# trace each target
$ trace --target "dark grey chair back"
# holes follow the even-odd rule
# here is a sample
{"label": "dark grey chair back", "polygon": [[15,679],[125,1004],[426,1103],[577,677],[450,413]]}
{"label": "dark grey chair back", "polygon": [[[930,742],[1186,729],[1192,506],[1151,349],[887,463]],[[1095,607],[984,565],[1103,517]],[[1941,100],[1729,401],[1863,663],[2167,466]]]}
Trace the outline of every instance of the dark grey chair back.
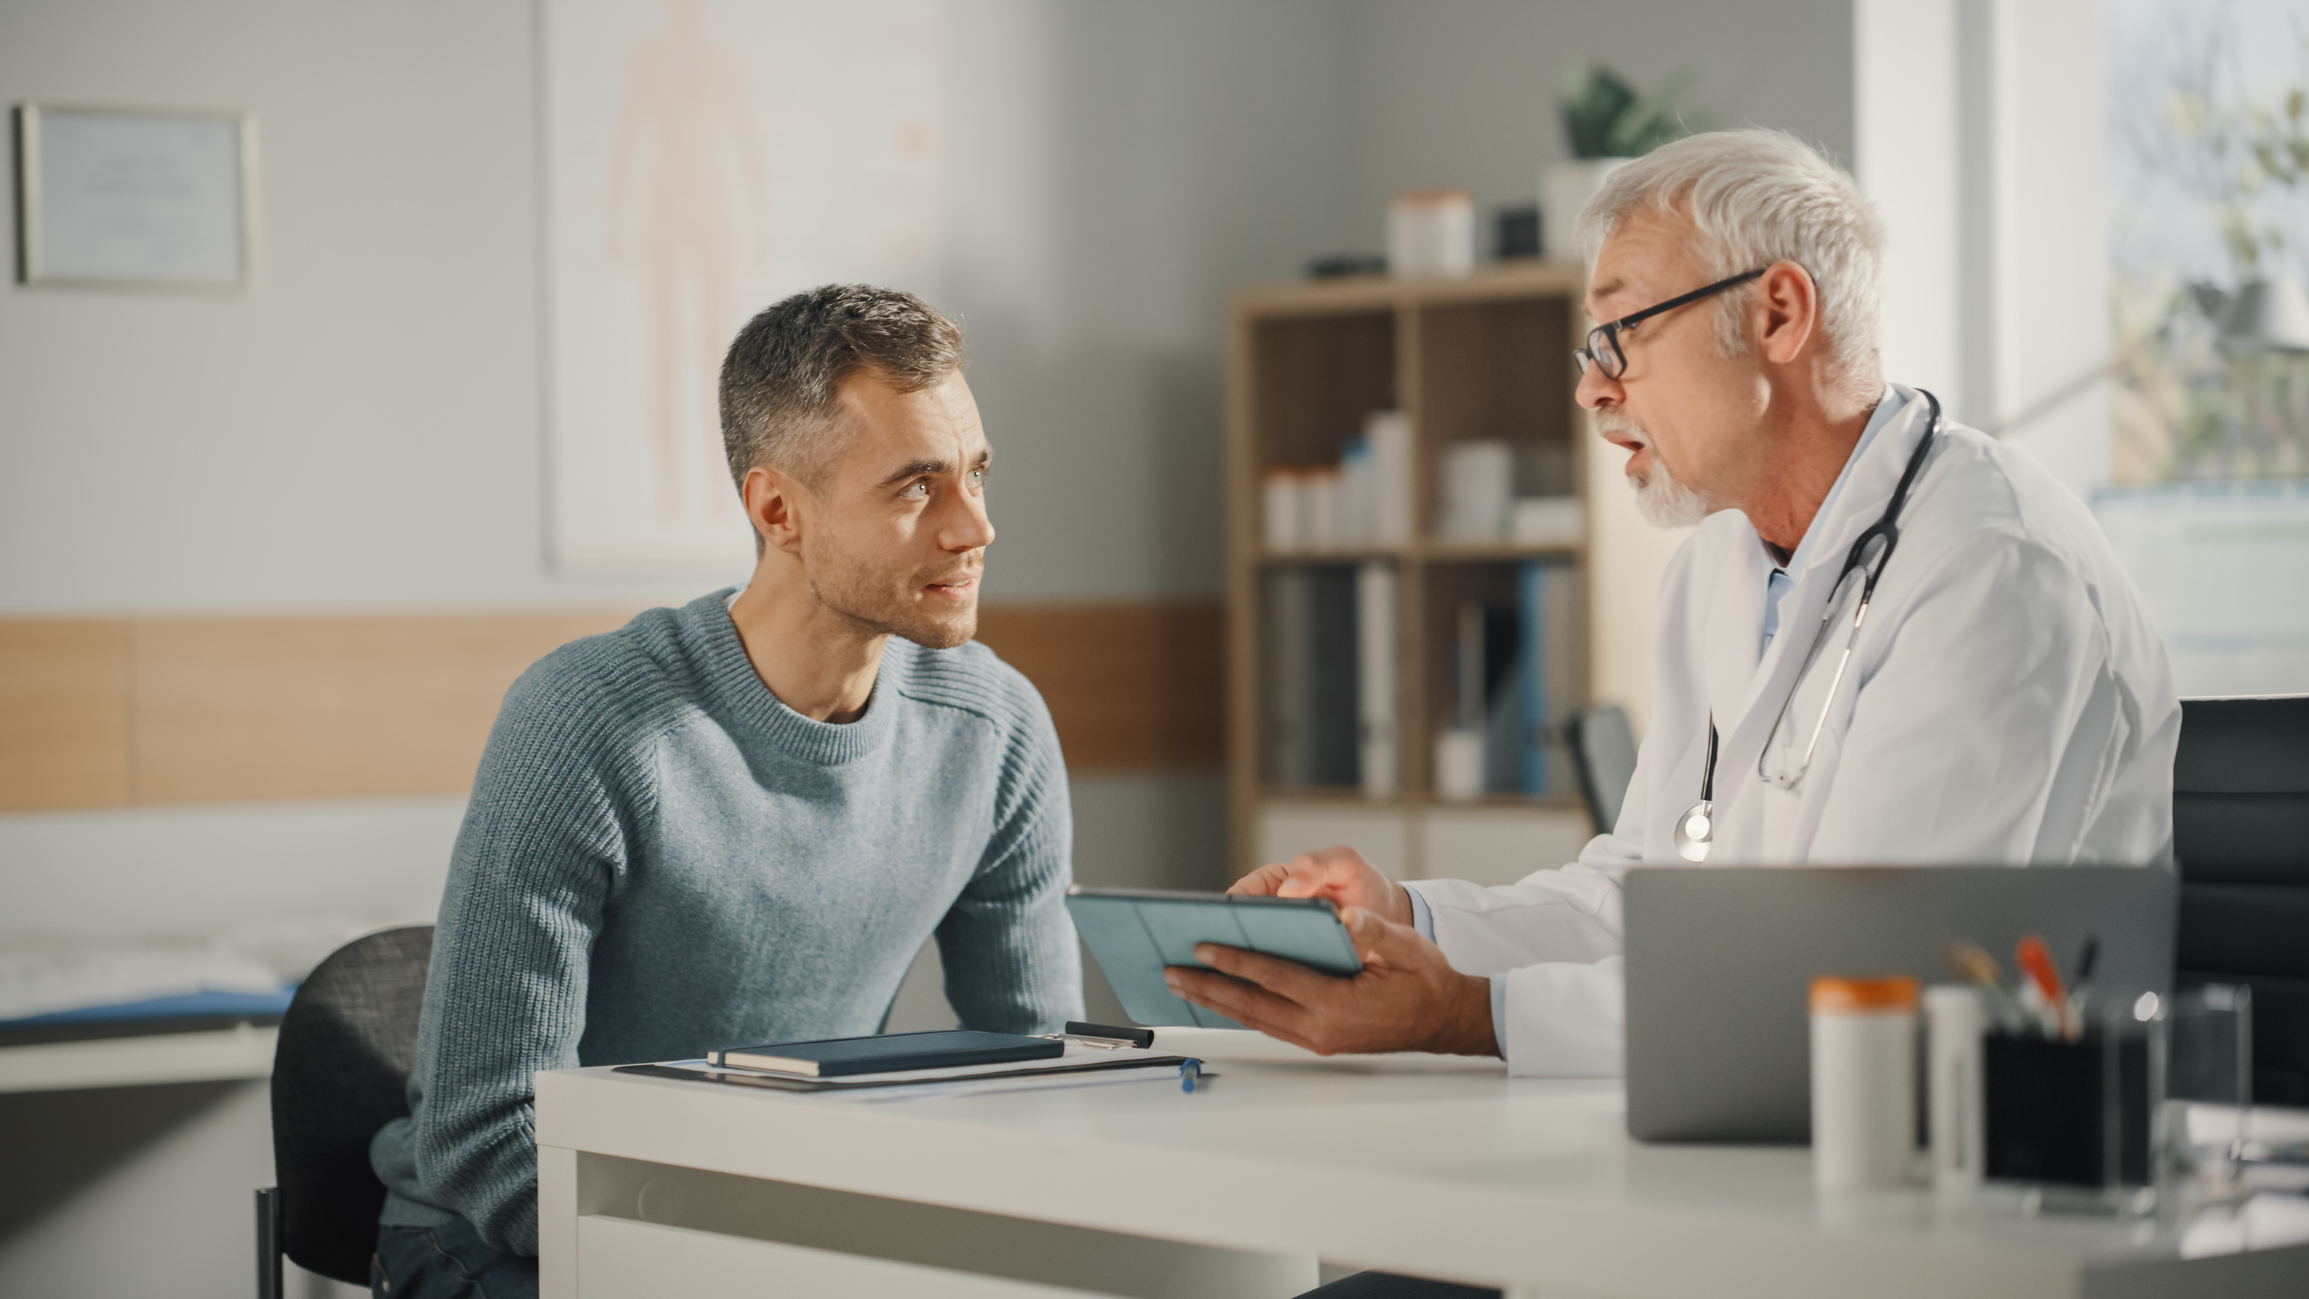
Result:
{"label": "dark grey chair back", "polygon": [[2213,982],[2252,986],[2254,1100],[2262,1104],[2309,1106],[2309,695],[2182,699],[2183,720],[2174,773],[2174,837],[2181,878],[2176,986]]}
{"label": "dark grey chair back", "polygon": [[282,1251],[304,1269],[366,1288],[385,1190],[369,1164],[369,1142],[386,1122],[406,1115],[405,1084],[414,1063],[419,1017],[434,933],[430,925],[392,929],[364,936],[335,951],[300,985],[282,1021],[271,1082],[273,1137]]}
{"label": "dark grey chair back", "polygon": [[1637,743],[1628,714],[1617,704],[1592,707],[1574,713],[1566,723],[1566,738],[1585,803],[1597,833],[1608,833],[1614,828],[1637,765]]}

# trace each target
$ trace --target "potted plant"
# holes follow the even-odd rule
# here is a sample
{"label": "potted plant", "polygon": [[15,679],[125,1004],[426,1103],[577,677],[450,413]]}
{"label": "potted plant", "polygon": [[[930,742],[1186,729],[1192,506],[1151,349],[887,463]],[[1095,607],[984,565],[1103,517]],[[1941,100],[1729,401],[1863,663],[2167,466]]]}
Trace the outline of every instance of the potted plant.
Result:
{"label": "potted plant", "polygon": [[1689,76],[1676,75],[1649,96],[1639,94],[1625,78],[1599,63],[1576,66],[1567,78],[1559,103],[1572,159],[1550,161],[1542,166],[1539,188],[1543,235],[1550,255],[1571,256],[1577,216],[1613,170],[1661,145],[1690,133],[1673,103],[1689,83]]}

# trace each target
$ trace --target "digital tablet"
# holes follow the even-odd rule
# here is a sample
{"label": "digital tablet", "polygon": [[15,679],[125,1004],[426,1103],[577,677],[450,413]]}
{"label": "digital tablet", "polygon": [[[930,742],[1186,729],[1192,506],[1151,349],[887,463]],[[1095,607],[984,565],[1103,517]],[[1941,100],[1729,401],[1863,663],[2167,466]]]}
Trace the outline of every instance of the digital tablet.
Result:
{"label": "digital tablet", "polygon": [[1241,1028],[1239,1024],[1173,995],[1162,978],[1165,965],[1207,968],[1193,957],[1195,945],[1206,942],[1251,950],[1295,961],[1328,975],[1349,976],[1362,970],[1350,937],[1329,900],[1073,886],[1065,899],[1077,928],[1126,1011],[1139,1025]]}

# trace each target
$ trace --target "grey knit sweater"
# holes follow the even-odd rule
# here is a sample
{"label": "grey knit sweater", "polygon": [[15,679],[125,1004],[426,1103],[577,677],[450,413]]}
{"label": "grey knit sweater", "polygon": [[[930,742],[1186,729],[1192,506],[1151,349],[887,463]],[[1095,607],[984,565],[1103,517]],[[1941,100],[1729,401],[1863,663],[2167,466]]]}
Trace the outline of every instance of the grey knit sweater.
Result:
{"label": "grey knit sweater", "polygon": [[1064,767],[1048,712],[1031,684],[977,643],[942,652],[891,639],[867,711],[848,725],[821,724],[787,709],[760,682],[726,612],[727,590],[561,648],[527,671],[510,690],[486,747],[444,891],[409,1094],[412,1116],[386,1125],[371,1144],[371,1161],[389,1190],[384,1223],[427,1227],[461,1214],[490,1242],[524,1255],[536,1253],[534,1070],[697,1057],[711,1047],[876,1033],[918,948],[936,934],[950,1002],[966,1027],[1051,1032],[1081,1012],[1078,948],[1061,898],[1070,878],[1071,821]]}

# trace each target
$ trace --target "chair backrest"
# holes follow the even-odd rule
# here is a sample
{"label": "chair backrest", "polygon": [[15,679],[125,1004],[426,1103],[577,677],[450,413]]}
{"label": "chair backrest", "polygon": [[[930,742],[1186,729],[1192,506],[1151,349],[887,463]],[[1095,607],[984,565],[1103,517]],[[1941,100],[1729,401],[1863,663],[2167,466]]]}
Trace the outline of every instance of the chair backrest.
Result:
{"label": "chair backrest", "polygon": [[414,1062],[420,1011],[432,945],[432,925],[390,929],[355,939],[326,958],[298,989],[282,1021],[271,1085],[275,1169],[281,1204],[281,1241],[287,1255],[305,1269],[354,1285],[367,1285],[385,1189],[368,1162],[369,1142],[387,1121],[406,1115],[405,1084]]}
{"label": "chair backrest", "polygon": [[1628,715],[1620,705],[1612,704],[1593,707],[1575,712],[1566,723],[1566,739],[1584,799],[1597,833],[1609,833],[1616,825],[1626,793],[1637,767],[1637,743]]}
{"label": "chair backrest", "polygon": [[2261,1104],[2309,1105],[2309,695],[2182,699],[2183,720],[2175,766],[2173,824],[2181,881],[2177,984],[2242,983],[2253,987],[2254,1098]]}

